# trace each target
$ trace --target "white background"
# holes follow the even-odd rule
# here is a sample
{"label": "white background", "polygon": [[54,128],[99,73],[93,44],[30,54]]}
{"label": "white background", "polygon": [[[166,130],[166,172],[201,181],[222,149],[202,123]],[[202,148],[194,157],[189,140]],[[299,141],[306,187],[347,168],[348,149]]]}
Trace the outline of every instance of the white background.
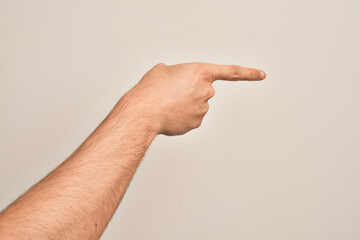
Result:
{"label": "white background", "polygon": [[261,68],[268,74],[263,82],[214,82],[216,93],[201,127],[182,136],[174,137],[158,136],[151,146],[135,175],[125,196],[102,238],[107,239],[202,239],[293,240],[302,239],[351,240],[360,239],[360,44],[360,2],[356,0],[305,0],[291,1],[279,0],[167,1],[163,0],[141,1],[19,1],[0,1],[0,209],[4,208],[70,155],[104,118],[121,96],[140,80],[143,74],[160,61],[169,64],[197,61]]}

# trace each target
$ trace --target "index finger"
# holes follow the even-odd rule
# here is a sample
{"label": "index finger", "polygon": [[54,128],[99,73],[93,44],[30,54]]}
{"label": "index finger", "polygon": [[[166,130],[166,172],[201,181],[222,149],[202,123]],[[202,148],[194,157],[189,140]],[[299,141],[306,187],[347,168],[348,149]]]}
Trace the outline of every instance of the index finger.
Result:
{"label": "index finger", "polygon": [[261,70],[257,69],[244,67],[237,65],[225,65],[208,63],[208,70],[210,74],[212,77],[213,81],[218,80],[238,81],[245,80],[261,80],[265,78],[266,76],[265,72]]}

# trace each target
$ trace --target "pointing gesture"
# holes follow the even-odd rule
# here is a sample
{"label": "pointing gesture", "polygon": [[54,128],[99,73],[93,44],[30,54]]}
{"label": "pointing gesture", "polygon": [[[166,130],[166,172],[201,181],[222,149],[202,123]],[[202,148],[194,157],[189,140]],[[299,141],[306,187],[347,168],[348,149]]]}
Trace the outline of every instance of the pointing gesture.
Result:
{"label": "pointing gesture", "polygon": [[263,71],[256,69],[243,67],[236,65],[222,65],[209,63],[194,62],[172,65],[167,65],[163,63],[157,64],[144,75],[137,85],[124,95],[120,102],[127,110],[132,112],[137,111],[139,117],[149,120],[149,128],[157,134],[172,135],[180,135],[200,126],[203,118],[209,109],[208,100],[216,94],[212,84],[215,80],[225,80],[232,81],[251,80],[251,81],[264,79],[266,75]]}
{"label": "pointing gesture", "polygon": [[151,142],[157,134],[172,135],[180,135],[200,126],[203,118],[209,108],[208,100],[216,94],[212,84],[216,80],[260,80],[265,78],[265,73],[259,70],[232,65],[221,65],[195,62],[172,65],[158,64],[148,71],[135,86],[124,95],[104,120],[84,142],[81,146],[54,170],[3,211],[0,212],[0,239],[99,239],[124,195],[131,179]]}
{"label": "pointing gesture", "polygon": [[266,74],[262,71],[257,69],[249,68],[244,67],[236,65],[220,65],[216,64],[206,63],[207,68],[209,72],[213,78],[213,80],[227,80],[231,81],[252,80],[261,80],[265,78]]}

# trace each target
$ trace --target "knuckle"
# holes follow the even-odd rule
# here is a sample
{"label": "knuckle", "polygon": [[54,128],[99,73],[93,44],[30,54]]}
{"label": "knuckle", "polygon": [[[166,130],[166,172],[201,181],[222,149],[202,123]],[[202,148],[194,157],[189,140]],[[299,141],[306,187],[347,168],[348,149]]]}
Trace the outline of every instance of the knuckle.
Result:
{"label": "knuckle", "polygon": [[207,113],[209,109],[209,105],[210,104],[206,103],[204,109],[204,113]]}
{"label": "knuckle", "polygon": [[215,94],[215,90],[213,86],[212,85],[206,89],[205,92],[205,98],[208,99],[212,98]]}
{"label": "knuckle", "polygon": [[199,68],[198,71],[198,77],[196,77],[200,80],[198,81],[205,81],[207,82],[212,79],[212,75],[207,71],[205,71],[207,70],[203,68]]}
{"label": "knuckle", "polygon": [[195,120],[193,123],[193,128],[196,128],[200,127],[202,121],[200,120]]}
{"label": "knuckle", "polygon": [[154,67],[154,68],[158,68],[162,67],[167,66],[165,63],[161,62],[159,63],[157,63]]}
{"label": "knuckle", "polygon": [[209,96],[212,97],[215,95],[215,90],[213,86],[211,86],[211,88],[209,90]]}
{"label": "knuckle", "polygon": [[148,71],[150,75],[155,74],[164,70],[167,65],[161,62],[162,63],[158,63],[155,65]]}
{"label": "knuckle", "polygon": [[191,62],[190,64],[195,68],[201,69],[203,67],[203,63],[201,62]]}
{"label": "knuckle", "polygon": [[148,77],[153,76],[155,73],[155,76],[158,72],[162,71],[164,66],[167,66],[163,63],[159,63],[155,65],[144,74],[144,78],[145,76]]}
{"label": "knuckle", "polygon": [[194,80],[195,79],[199,80],[205,78],[205,74],[203,64],[199,62],[195,62],[191,63],[191,68],[195,76]]}
{"label": "knuckle", "polygon": [[240,68],[236,65],[232,65],[233,79],[239,79],[241,74]]}

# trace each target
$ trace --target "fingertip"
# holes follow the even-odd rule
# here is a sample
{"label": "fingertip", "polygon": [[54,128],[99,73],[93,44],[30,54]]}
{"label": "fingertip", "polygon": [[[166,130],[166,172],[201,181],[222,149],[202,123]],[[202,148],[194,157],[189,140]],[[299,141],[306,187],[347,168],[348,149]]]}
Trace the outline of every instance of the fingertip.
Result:
{"label": "fingertip", "polygon": [[266,75],[267,74],[263,71],[260,71],[260,77],[261,81],[263,79],[265,79]]}

